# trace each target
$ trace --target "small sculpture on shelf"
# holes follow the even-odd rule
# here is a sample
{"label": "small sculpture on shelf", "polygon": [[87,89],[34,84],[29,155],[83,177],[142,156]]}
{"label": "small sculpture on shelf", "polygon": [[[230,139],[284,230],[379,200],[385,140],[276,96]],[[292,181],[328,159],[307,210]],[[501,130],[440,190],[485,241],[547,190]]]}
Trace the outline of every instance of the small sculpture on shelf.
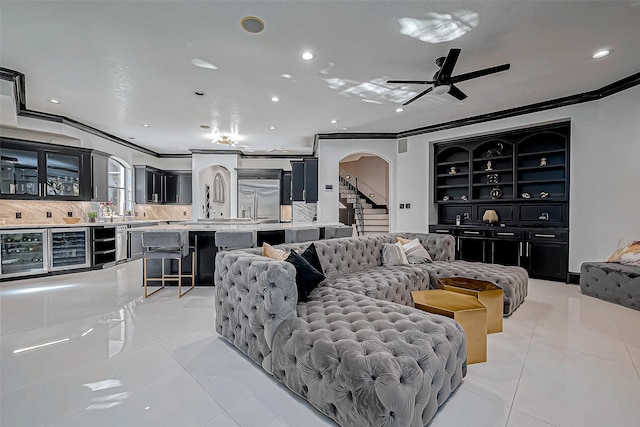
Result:
{"label": "small sculpture on shelf", "polygon": [[488,174],[487,177],[487,183],[491,184],[495,184],[499,183],[499,175],[496,173],[492,174]]}
{"label": "small sculpture on shelf", "polygon": [[522,198],[526,199],[530,199],[531,197],[531,196],[528,192],[524,192],[521,194]]}
{"label": "small sculpture on shelf", "polygon": [[491,171],[493,170],[492,166],[492,162],[491,161],[487,161],[487,162],[486,166],[485,171]]}
{"label": "small sculpture on shelf", "polygon": [[501,188],[496,186],[497,187],[493,187],[490,193],[492,199],[496,199],[501,198],[502,194],[503,194]]}
{"label": "small sculpture on shelf", "polygon": [[461,200],[465,201],[469,199],[468,198],[467,195],[462,195],[461,198]]}
{"label": "small sculpture on shelf", "polygon": [[447,201],[450,200],[450,196],[446,195],[442,198],[443,201]]}
{"label": "small sculpture on shelf", "polygon": [[484,157],[495,157],[502,156],[504,148],[504,145],[501,143],[497,143],[495,148],[490,149],[485,152],[483,156]]}
{"label": "small sculpture on shelf", "polygon": [[451,166],[449,172],[450,175],[454,175],[457,174],[457,170],[455,166]]}
{"label": "small sculpture on shelf", "polygon": [[546,157],[542,157],[540,162],[540,166],[542,167],[547,166],[547,161]]}
{"label": "small sculpture on shelf", "polygon": [[542,191],[541,193],[540,191],[540,198],[546,198],[550,195],[548,194],[550,193]]}

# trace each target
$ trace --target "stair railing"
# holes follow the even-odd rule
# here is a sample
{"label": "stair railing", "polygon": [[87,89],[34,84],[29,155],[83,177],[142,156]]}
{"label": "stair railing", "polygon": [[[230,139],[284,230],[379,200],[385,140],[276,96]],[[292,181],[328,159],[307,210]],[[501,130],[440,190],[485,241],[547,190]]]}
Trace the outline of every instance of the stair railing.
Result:
{"label": "stair railing", "polygon": [[355,201],[354,206],[354,214],[356,221],[356,231],[359,236],[364,234],[364,214],[360,194],[358,188],[358,181],[357,177],[354,177],[354,182],[353,184],[344,177],[339,175],[339,180],[341,184],[346,186],[350,190],[354,192]]}

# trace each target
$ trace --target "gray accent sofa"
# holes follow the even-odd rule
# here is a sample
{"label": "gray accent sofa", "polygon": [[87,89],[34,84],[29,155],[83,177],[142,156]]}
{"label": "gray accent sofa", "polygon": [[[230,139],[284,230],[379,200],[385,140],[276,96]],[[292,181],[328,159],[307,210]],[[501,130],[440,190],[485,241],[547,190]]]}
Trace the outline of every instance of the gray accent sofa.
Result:
{"label": "gray accent sofa", "polygon": [[[216,257],[215,279],[216,291],[216,330],[224,337],[289,388],[342,426],[423,426],[429,423],[437,410],[460,384],[466,372],[466,337],[460,325],[451,319],[414,309],[410,292],[431,288],[440,276],[472,274],[474,264],[480,277],[499,279],[511,298],[510,309],[514,310],[526,295],[527,274],[520,268],[467,263],[459,264],[453,260],[455,241],[450,235],[399,233],[319,241],[314,242],[326,279],[311,292],[308,302],[298,303],[293,264],[262,257],[260,249],[220,252]],[[434,263],[386,267],[381,265],[382,244],[395,242],[395,236],[419,239],[433,259]],[[309,243],[276,246],[285,249],[305,249]]]}
{"label": "gray accent sofa", "polygon": [[583,294],[598,298],[606,301],[615,303],[636,310],[640,310],[640,267],[607,262],[586,262],[581,265],[580,287]]}

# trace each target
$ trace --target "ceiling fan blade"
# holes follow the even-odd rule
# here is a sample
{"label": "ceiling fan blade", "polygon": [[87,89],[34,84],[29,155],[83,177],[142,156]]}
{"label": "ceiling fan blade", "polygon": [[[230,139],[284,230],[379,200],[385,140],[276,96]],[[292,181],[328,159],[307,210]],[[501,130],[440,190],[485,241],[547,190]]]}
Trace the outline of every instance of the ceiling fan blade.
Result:
{"label": "ceiling fan blade", "polygon": [[452,48],[445,59],[443,64],[440,70],[437,75],[436,80],[439,81],[444,78],[450,77],[453,70],[460,54],[461,50],[456,48]]}
{"label": "ceiling fan blade", "polygon": [[452,83],[456,83],[480,77],[510,69],[510,64],[504,64],[502,65],[488,68],[455,76],[450,79]]}
{"label": "ceiling fan blade", "polygon": [[388,80],[387,83],[392,83],[411,84],[431,84],[434,82],[432,81],[427,81],[409,80]]}
{"label": "ceiling fan blade", "polygon": [[403,104],[403,106],[405,106],[411,103],[416,100],[425,95],[433,90],[433,87],[429,87],[429,88],[417,95],[413,98]]}
{"label": "ceiling fan blade", "polygon": [[467,95],[454,85],[451,85],[451,86],[448,93],[459,100],[463,100],[468,97],[467,96]]}

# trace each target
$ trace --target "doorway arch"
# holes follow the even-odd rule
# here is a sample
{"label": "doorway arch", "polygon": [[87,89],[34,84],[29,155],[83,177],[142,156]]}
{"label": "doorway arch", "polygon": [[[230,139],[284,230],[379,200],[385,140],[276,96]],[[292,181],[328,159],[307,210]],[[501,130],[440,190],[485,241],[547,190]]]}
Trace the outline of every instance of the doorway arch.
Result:
{"label": "doorway arch", "polygon": [[390,229],[389,217],[390,193],[390,162],[379,154],[362,151],[345,155],[339,162],[339,221],[349,225],[355,225],[358,235],[388,233]]}
{"label": "doorway arch", "polygon": [[209,165],[199,171],[199,178],[200,188],[196,189],[200,193],[201,207],[198,217],[204,219],[223,218],[227,218],[231,216],[231,202],[230,191],[231,173],[226,167],[219,165]]}

